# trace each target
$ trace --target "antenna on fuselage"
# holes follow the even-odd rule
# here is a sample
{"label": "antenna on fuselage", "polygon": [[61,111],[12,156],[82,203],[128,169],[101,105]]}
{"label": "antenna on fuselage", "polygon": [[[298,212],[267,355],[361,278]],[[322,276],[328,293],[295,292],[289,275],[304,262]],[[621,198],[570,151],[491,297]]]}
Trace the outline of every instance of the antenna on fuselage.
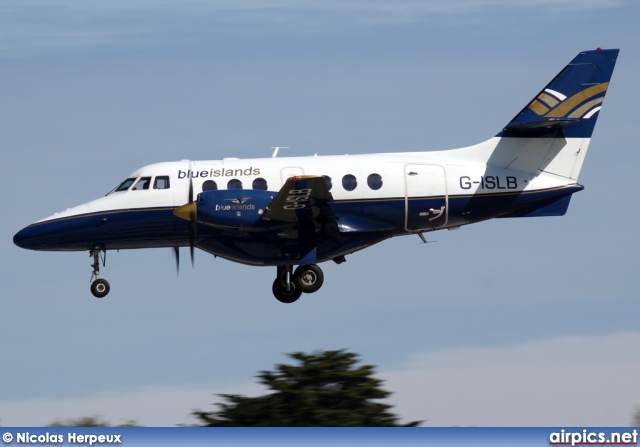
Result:
{"label": "antenna on fuselage", "polygon": [[279,151],[279,149],[286,149],[290,147],[270,147],[275,150],[274,151],[271,158],[276,158]]}
{"label": "antenna on fuselage", "polygon": [[420,238],[421,239],[423,244],[431,243],[438,242],[436,241],[427,241],[422,231],[416,233]]}

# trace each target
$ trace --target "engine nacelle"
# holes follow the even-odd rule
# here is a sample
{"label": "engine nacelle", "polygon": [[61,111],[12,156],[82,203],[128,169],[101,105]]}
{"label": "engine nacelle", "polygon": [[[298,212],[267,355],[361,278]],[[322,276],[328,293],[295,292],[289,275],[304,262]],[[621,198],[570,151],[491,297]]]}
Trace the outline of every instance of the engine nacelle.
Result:
{"label": "engine nacelle", "polygon": [[196,204],[197,208],[197,222],[217,227],[230,228],[248,228],[256,226],[262,215],[277,193],[269,191],[257,190],[218,190],[199,193]]}

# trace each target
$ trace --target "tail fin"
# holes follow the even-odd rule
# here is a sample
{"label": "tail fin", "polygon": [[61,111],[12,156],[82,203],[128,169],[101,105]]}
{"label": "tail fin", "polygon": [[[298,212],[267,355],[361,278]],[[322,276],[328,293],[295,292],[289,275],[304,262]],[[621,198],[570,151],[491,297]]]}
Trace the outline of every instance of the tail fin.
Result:
{"label": "tail fin", "polygon": [[498,136],[501,140],[492,159],[499,165],[509,163],[505,167],[533,172],[546,172],[577,180],[603,100],[605,96],[619,52],[617,49],[607,50],[598,49],[579,53],[527,106],[514,117]]}

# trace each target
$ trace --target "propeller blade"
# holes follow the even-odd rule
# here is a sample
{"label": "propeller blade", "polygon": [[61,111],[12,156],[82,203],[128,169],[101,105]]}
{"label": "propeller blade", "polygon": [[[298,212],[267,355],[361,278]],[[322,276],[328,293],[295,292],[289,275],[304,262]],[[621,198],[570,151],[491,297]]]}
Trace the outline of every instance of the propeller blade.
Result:
{"label": "propeller blade", "polygon": [[[186,204],[176,208],[173,212],[176,216],[189,222],[188,228],[188,232],[190,251],[190,255],[192,266],[194,266],[195,252],[195,248],[197,237],[197,205],[193,198],[194,192],[193,177],[189,176],[188,202]],[[177,260],[177,252],[178,248],[174,247],[175,252]],[[191,162],[190,167],[189,172],[191,172]]]}
{"label": "propeller blade", "polygon": [[193,187],[193,165],[192,161],[189,161],[189,184],[188,199],[188,203],[194,202],[194,198],[193,193],[194,192]]}
{"label": "propeller blade", "polygon": [[194,267],[194,257],[195,247],[197,235],[197,222],[195,202],[193,204],[192,210],[190,211],[189,228],[189,236],[190,254],[192,267]]}
{"label": "propeller blade", "polygon": [[195,202],[191,202],[177,208],[173,211],[176,216],[189,221],[188,229],[189,237],[190,254],[192,265],[194,265],[194,258],[195,248],[197,236],[197,206]]}
{"label": "propeller blade", "polygon": [[179,263],[180,265],[179,256],[179,247],[175,246],[177,247],[173,247],[173,251],[172,251],[174,259],[175,259],[176,263],[176,269],[178,276],[179,274]]}

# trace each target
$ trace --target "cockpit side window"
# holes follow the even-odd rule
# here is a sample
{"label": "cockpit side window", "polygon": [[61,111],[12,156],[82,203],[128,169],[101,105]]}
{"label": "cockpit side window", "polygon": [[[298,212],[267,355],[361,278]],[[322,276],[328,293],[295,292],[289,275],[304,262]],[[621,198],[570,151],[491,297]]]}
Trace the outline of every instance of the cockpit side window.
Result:
{"label": "cockpit side window", "polygon": [[169,189],[170,185],[169,176],[156,176],[154,182],[153,189]]}
{"label": "cockpit side window", "polygon": [[132,190],[138,190],[136,191],[142,190],[148,190],[151,182],[151,177],[141,177],[135,185]]}

